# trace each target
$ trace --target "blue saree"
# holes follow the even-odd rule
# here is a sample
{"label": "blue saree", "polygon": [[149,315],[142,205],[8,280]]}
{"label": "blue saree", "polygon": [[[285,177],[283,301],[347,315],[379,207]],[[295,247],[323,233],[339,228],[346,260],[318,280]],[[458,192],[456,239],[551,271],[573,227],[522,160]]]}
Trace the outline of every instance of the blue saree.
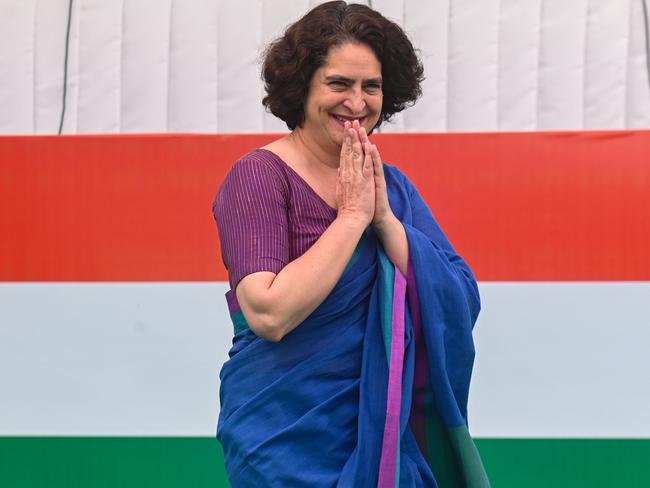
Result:
{"label": "blue saree", "polygon": [[478,288],[469,268],[451,246],[413,185],[397,168],[384,165],[390,206],[405,228],[409,246],[409,265],[407,278],[389,261],[371,227],[367,228],[341,278],[326,300],[299,326],[276,344],[257,337],[248,327],[231,290],[227,297],[235,332],[229,359],[221,370],[221,410],[216,434],[224,449],[226,468],[233,487],[488,487],[489,482],[467,427],[467,397],[474,355],[472,332],[480,307]]}

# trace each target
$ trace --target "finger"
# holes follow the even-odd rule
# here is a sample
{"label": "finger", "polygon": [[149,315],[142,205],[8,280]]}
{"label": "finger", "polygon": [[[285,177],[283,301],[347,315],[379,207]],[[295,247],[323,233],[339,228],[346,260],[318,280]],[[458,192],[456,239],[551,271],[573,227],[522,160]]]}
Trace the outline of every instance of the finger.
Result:
{"label": "finger", "polygon": [[355,161],[356,161],[358,150],[355,150],[354,143],[354,135],[355,133],[350,124],[350,127],[347,132],[348,144],[348,149],[346,155],[346,159],[347,171],[351,173],[359,170]]}
{"label": "finger", "polygon": [[377,179],[377,183],[381,186],[386,185],[385,180],[383,164],[382,160],[376,145],[371,144],[371,154],[372,156],[374,173]]}
{"label": "finger", "polygon": [[360,126],[358,131],[361,142],[365,145],[366,143],[370,143],[365,127],[361,126]]}
{"label": "finger", "polygon": [[371,154],[373,163],[378,173],[383,175],[383,167],[382,160],[376,145],[372,144],[371,145]]}
{"label": "finger", "polygon": [[364,151],[363,174],[364,177],[368,177],[372,176],[373,172],[373,163],[372,156],[371,152],[372,152],[371,144],[367,141],[364,145]]}
{"label": "finger", "polygon": [[350,122],[345,121],[344,126],[344,144],[346,152],[346,154],[352,150],[350,137],[350,132],[351,126]]}
{"label": "finger", "polygon": [[353,127],[357,132],[359,136],[361,142],[364,147],[364,151],[365,149],[365,143],[370,141],[369,140],[366,130],[363,126],[362,127],[358,121],[359,120],[354,120],[353,123]]}
{"label": "finger", "polygon": [[361,171],[363,166],[363,151],[361,142],[359,138],[358,132],[353,128],[350,132],[352,143],[352,158],[353,166],[356,170]]}
{"label": "finger", "polygon": [[349,122],[346,122],[344,127],[343,138],[343,142],[341,150],[342,151],[342,155],[346,156],[350,154],[352,150],[352,147],[350,135],[350,126]]}
{"label": "finger", "polygon": [[341,154],[339,167],[340,173],[346,174],[349,171],[351,163],[352,146],[351,139],[349,131],[349,127],[346,127],[344,131],[343,138],[343,143],[341,149]]}

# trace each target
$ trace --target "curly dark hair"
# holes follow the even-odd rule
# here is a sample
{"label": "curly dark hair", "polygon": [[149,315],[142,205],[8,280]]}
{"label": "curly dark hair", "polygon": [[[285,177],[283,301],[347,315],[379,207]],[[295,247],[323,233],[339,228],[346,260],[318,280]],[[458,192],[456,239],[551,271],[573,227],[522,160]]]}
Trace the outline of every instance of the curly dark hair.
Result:
{"label": "curly dark hair", "polygon": [[344,1],[330,1],[316,7],[286,29],[284,35],[272,42],[265,51],[262,72],[262,76],[267,94],[262,101],[267,110],[284,121],[291,131],[304,123],[304,107],[313,73],[325,64],[329,50],[348,42],[357,42],[367,45],[374,53],[381,64],[383,100],[382,110],[377,126],[416,101],[421,94],[421,83],[424,78],[424,70],[412,44],[401,28],[367,6],[358,4],[348,4]]}

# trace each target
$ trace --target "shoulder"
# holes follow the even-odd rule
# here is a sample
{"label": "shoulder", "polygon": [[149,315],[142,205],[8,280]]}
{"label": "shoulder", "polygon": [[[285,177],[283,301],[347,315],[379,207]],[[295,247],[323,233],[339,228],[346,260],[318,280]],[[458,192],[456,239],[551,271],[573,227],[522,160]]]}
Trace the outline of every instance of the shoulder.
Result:
{"label": "shoulder", "polygon": [[258,148],[251,151],[237,160],[233,165],[226,176],[226,180],[238,177],[259,177],[270,178],[284,183],[285,177],[283,163],[275,154],[267,150]]}
{"label": "shoulder", "polygon": [[237,201],[243,198],[250,203],[254,201],[267,202],[279,202],[286,206],[290,191],[287,177],[282,166],[284,163],[271,152],[260,149],[255,149],[236,160],[224,178],[213,201],[213,214],[220,209],[232,207],[232,201]]}
{"label": "shoulder", "polygon": [[289,191],[289,183],[287,174],[284,167],[285,163],[281,160],[272,152],[262,149],[255,149],[238,159],[233,165],[223,180],[220,191],[239,191],[245,189],[249,191],[270,190],[274,189],[280,192],[284,196],[288,195]]}

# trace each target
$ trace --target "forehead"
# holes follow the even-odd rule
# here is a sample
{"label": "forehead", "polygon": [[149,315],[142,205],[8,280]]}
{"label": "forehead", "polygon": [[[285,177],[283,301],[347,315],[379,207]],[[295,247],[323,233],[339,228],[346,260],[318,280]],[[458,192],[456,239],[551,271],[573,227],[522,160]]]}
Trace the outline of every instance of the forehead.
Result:
{"label": "forehead", "polygon": [[343,75],[350,78],[373,78],[381,76],[381,65],[371,48],[364,44],[348,42],[339,46],[334,47],[329,50],[326,62],[322,67],[321,71],[324,76],[337,75]]}

